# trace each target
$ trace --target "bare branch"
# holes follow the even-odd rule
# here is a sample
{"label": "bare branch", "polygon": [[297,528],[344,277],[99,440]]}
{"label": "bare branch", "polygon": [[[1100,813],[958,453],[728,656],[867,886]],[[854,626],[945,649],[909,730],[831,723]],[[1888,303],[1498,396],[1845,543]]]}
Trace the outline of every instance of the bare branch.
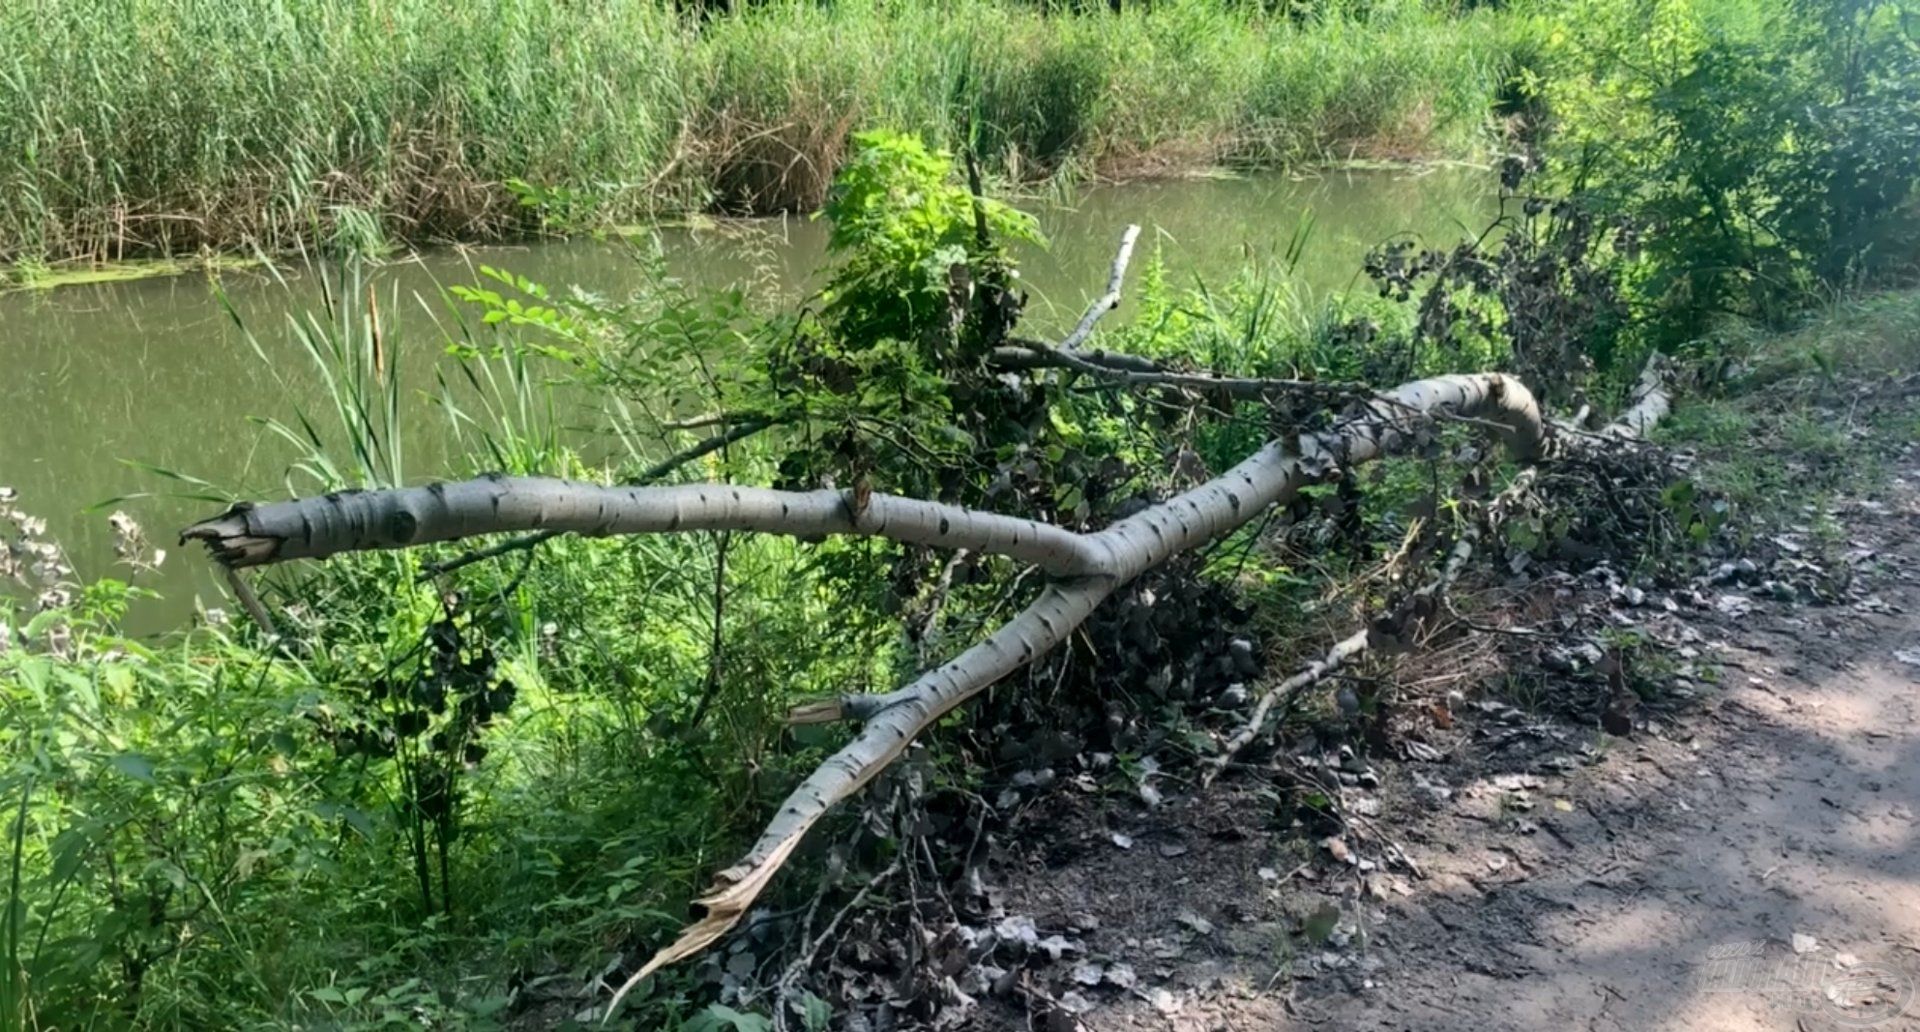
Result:
{"label": "bare branch", "polygon": [[224,569],[228,585],[243,608],[261,631],[269,640],[278,637],[277,628],[269,612],[256,593],[237,570],[229,567]]}
{"label": "bare branch", "polygon": [[1599,432],[1604,436],[1619,438],[1641,438],[1671,411],[1671,395],[1669,385],[1673,371],[1670,361],[1658,351],[1651,354],[1629,397],[1629,407],[1612,423]]}
{"label": "bare branch", "polygon": [[[1210,783],[1246,745],[1263,732],[1276,704],[1283,714],[1300,694],[1356,659],[1370,648],[1374,629],[1369,625],[1332,645],[1325,655],[1263,693],[1242,729],[1223,745],[1221,753],[1211,759],[1202,783]],[[1657,354],[1649,361],[1627,411],[1600,433],[1622,439],[1639,438],[1670,411],[1670,398],[1665,388],[1667,369]],[[1449,592],[1470,561],[1482,533],[1479,523],[1470,523],[1463,527],[1435,578],[1416,592],[1401,609],[1409,613],[1432,613],[1436,601],[1465,622],[1453,608]],[[1531,490],[1538,477],[1538,467],[1524,469],[1486,506],[1484,526],[1497,530],[1513,506]],[[1470,630],[1484,629],[1467,621]]]}
{"label": "bare branch", "polygon": [[257,506],[241,503],[219,517],[188,527],[181,540],[203,540],[221,563],[238,568],[300,558],[323,558],[346,551],[402,548],[493,533],[538,530],[596,535],[732,530],[766,532],[808,538],[839,534],[881,537],[905,543],[1005,555],[1062,577],[1101,572],[1111,564],[1101,542],[1052,525],[899,496],[874,494],[859,508],[851,491],[790,492],[720,483],[646,487],[601,486],[550,478],[490,476],[467,481],[412,488],[348,492]]}
{"label": "bare branch", "polygon": [[1231,761],[1235,755],[1263,732],[1269,714],[1277,703],[1284,711],[1298,694],[1340,669],[1367,650],[1370,642],[1370,627],[1364,627],[1357,632],[1335,643],[1324,656],[1310,663],[1295,674],[1263,693],[1242,729],[1224,744],[1220,753],[1209,760],[1210,768],[1203,775],[1203,784],[1211,782]]}
{"label": "bare branch", "polygon": [[614,1001],[655,971],[703,950],[737,923],[814,823],[838,802],[853,794],[900,756],[919,733],[957,705],[1055,647],[1077,628],[1117,586],[1105,577],[1050,584],[1029,608],[945,665],[929,671],[893,695],[896,701],[877,712],[852,741],[821,765],[790,794],[757,843],[740,862],[717,875],[713,892],[697,902],[707,911],[705,917],[684,929],[676,941],[661,950],[623,985]]}
{"label": "bare branch", "polygon": [[1061,351],[1071,352],[1078,348],[1092,333],[1095,325],[1101,317],[1118,306],[1124,277],[1141,228],[1137,225],[1129,225],[1123,234],[1121,243],[1111,268],[1106,292],[1091,303],[1076,327],[1059,345]]}
{"label": "bare branch", "polygon": [[1179,372],[1137,356],[1105,352],[1069,352],[1038,341],[1022,340],[992,352],[993,363],[1004,368],[1062,368],[1126,386],[1163,386],[1193,391],[1218,392],[1247,400],[1272,401],[1284,396],[1311,397],[1342,401],[1375,393],[1361,384],[1278,378],[1246,378]]}

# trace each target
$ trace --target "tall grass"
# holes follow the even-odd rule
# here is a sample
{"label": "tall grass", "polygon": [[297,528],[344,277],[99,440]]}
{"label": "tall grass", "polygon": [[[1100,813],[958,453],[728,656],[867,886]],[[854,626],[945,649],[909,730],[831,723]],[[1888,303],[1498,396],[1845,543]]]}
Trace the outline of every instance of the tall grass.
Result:
{"label": "tall grass", "polygon": [[379,247],[386,241],[476,240],[525,233],[540,215],[518,197],[567,198],[567,220],[624,221],[693,208],[760,211],[817,206],[850,132],[886,124],[953,146],[970,134],[992,168],[1021,179],[1066,174],[1124,175],[1226,161],[1277,165],[1328,156],[1421,154],[1467,147],[1481,128],[1527,20],[1511,12],[1438,13],[1417,0],[1375,2],[1364,21],[1335,16],[1298,22],[1219,0],[1172,0],[1122,14],[1046,15],[1017,0],[775,2],[704,21],[679,14],[664,0],[471,0],[262,0],[13,0],[0,10],[0,260],[20,261],[190,253],[205,248]]}

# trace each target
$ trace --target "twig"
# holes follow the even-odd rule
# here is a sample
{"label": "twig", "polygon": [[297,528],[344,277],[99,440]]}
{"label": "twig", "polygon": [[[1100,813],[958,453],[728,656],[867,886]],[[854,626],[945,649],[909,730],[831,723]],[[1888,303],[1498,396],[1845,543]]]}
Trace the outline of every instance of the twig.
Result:
{"label": "twig", "polygon": [[834,915],[820,934],[809,943],[801,956],[791,963],[783,974],[776,990],[774,1004],[777,1020],[784,1015],[787,998],[794,984],[812,966],[822,946],[836,934],[840,926],[849,914],[864,904],[873,891],[900,871],[903,858],[908,851],[902,850],[897,852],[889,865],[866,883],[845,906]]}
{"label": "twig", "polygon": [[726,591],[727,559],[733,534],[729,531],[716,533],[715,565],[712,594],[712,621],[707,681],[688,726],[689,732],[700,725],[718,694],[723,681],[725,647],[724,626]]}
{"label": "twig", "polygon": [[472,564],[520,551],[530,550],[547,541],[560,535],[560,531],[548,530],[515,537],[484,548],[471,550],[445,562],[425,564],[417,580],[423,581],[458,570]]}
{"label": "twig", "polygon": [[1379,823],[1354,813],[1346,818],[1352,823],[1360,826],[1361,830],[1369,833],[1376,839],[1392,849],[1415,877],[1423,880],[1427,877],[1424,871],[1403,846],[1384,832]]}
{"label": "twig", "polygon": [[1222,392],[1238,398],[1267,401],[1283,395],[1319,396],[1332,400],[1348,400],[1358,397],[1381,401],[1382,395],[1360,384],[1280,378],[1225,377],[1216,375],[1178,372],[1137,356],[1100,352],[1071,352],[1039,341],[1018,340],[1012,345],[995,349],[990,358],[995,365],[1009,369],[1062,368],[1123,385],[1166,386],[1189,390]]}
{"label": "twig", "polygon": [[1259,735],[1264,728],[1268,714],[1278,702],[1290,703],[1294,696],[1320,681],[1366,651],[1369,647],[1371,627],[1364,628],[1334,644],[1325,655],[1262,695],[1245,725],[1222,749],[1218,755],[1209,759],[1209,766],[1202,776],[1202,786],[1209,784],[1227,765],[1236,753]]}
{"label": "twig", "polygon": [[721,411],[717,411],[683,419],[659,423],[660,428],[666,430],[685,430],[702,429],[707,427],[744,422],[733,414]]}
{"label": "twig", "polygon": [[991,238],[985,214],[985,200],[982,178],[976,156],[970,139],[964,154],[977,246],[985,253],[991,246]]}
{"label": "twig", "polygon": [[968,549],[960,549],[955,552],[944,565],[927,602],[924,615],[918,620],[912,636],[916,644],[916,651],[922,660],[926,659],[925,653],[928,639],[934,635],[950,590],[955,572],[972,554]]}
{"label": "twig", "polygon": [[1121,289],[1132,252],[1140,232],[1140,226],[1130,224],[1123,234],[1121,243],[1111,268],[1106,292],[1090,304],[1076,328],[1059,344],[1062,351],[1073,352],[1091,335],[1097,320],[1119,305]]}
{"label": "twig", "polygon": [[[1351,662],[1370,648],[1372,628],[1371,624],[1334,644],[1325,655],[1262,695],[1244,727],[1209,762],[1209,768],[1202,776],[1202,785],[1211,783],[1239,751],[1263,731],[1270,711],[1279,703],[1284,714],[1298,695]],[[1413,593],[1400,608],[1400,612],[1420,612],[1419,599],[1439,600],[1457,620],[1477,629],[1453,608],[1448,593],[1469,562],[1478,539],[1477,528],[1469,527],[1458,536],[1436,578]],[[1536,476],[1534,468],[1521,472],[1487,507],[1489,522],[1504,516],[1507,509],[1529,490]],[[1390,570],[1410,552],[1419,528],[1417,523],[1408,532],[1399,551],[1381,568]]]}
{"label": "twig", "polygon": [[270,639],[278,637],[278,632],[269,612],[251,587],[234,568],[222,566],[230,588],[243,608],[263,633]]}

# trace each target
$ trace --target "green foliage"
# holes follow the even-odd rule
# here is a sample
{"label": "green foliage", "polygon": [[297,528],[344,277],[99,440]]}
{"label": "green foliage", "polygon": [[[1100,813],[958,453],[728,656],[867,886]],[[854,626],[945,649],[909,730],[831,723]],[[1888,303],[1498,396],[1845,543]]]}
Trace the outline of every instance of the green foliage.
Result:
{"label": "green foliage", "polygon": [[1651,327],[1658,340],[1670,344],[1699,336],[1717,315],[1747,315],[1775,322],[1821,293],[1872,281],[1912,268],[1920,181],[1920,44],[1910,30],[1916,12],[1906,0],[1802,0],[1766,5],[1718,0],[1587,0],[1570,6],[1549,50],[1555,68],[1542,88],[1553,118],[1548,150],[1561,185],[1589,197],[1603,210],[1630,215],[1646,226],[1646,261],[1637,289],[1652,310]]}
{"label": "green foliage", "polygon": [[757,1014],[739,1011],[716,1002],[680,1026],[680,1032],[769,1032],[773,1027],[772,1020]]}
{"label": "green foliage", "polygon": [[[664,475],[921,494],[1085,529],[1214,473],[1272,437],[1323,424],[1324,410],[1116,390],[1057,371],[1010,382],[984,360],[1016,330],[1024,298],[1005,243],[1039,238],[1034,221],[967,184],[947,152],[882,124],[974,149],[1002,175],[1124,165],[1176,152],[1262,163],[1314,156],[1336,143],[1425,144],[1481,123],[1510,47],[1528,47],[1532,100],[1507,113],[1551,118],[1548,175],[1579,196],[1563,204],[1510,192],[1500,234],[1449,253],[1386,248],[1374,269],[1384,297],[1311,297],[1291,275],[1306,229],[1280,263],[1180,290],[1157,253],[1142,255],[1131,323],[1102,328],[1119,350],[1228,373],[1377,382],[1512,362],[1559,385],[1575,370],[1637,358],[1630,303],[1651,304],[1650,340],[1669,344],[1719,310],[1771,315],[1810,291],[1895,269],[1915,174],[1913,45],[1886,3],[1798,0],[1786,18],[1734,0],[1576,0],[1539,16],[1448,15],[1409,2],[1288,9],[1179,0],[1112,16],[1043,17],[1020,5],[774,4],[696,24],[635,0],[594,10],[532,2],[259,12],[145,0],[93,15],[64,0],[0,8],[14,64],[0,70],[0,145],[18,188],[0,199],[1,250],[57,254],[312,238],[360,254],[399,236],[580,228],[665,205],[825,206],[835,261],[823,292],[793,313],[767,314],[745,290],[696,295],[664,274],[633,299],[555,290],[497,268],[456,289],[448,360],[429,393],[404,386],[354,275],[324,280],[320,310],[287,328],[330,393],[330,405],[263,424],[298,450],[288,487],[304,493],[499,470],[629,482],[721,428],[761,426]],[[219,616],[154,642],[122,633],[140,573],[80,583],[52,557],[30,598],[0,612],[0,695],[10,859],[0,1010],[9,1026],[500,1026],[510,975],[587,985],[637,942],[676,927],[687,899],[838,732],[790,736],[781,716],[800,697],[894,686],[1034,588],[978,556],[943,570],[931,553],[864,540],[823,543],[707,535],[568,540],[423,580],[449,549],[352,557],[272,575],[263,587],[284,636],[274,643]],[[1397,536],[1432,472],[1409,463],[1309,491],[1295,513],[1319,563],[1359,562],[1371,540]],[[637,1006],[646,1026],[741,1032],[770,1022],[667,976]],[[1307,583],[1246,530],[1194,565],[1283,603]],[[1683,537],[1712,538],[1728,516],[1707,493],[1675,486],[1656,501]],[[1569,534],[1570,511],[1514,522],[1511,546],[1544,551]],[[400,426],[425,414],[443,420],[444,453],[402,453]],[[218,209],[191,227],[116,238],[119,228],[207,202]],[[555,415],[562,392],[595,419],[590,445],[570,448]],[[1797,447],[1839,464],[1843,440],[1805,422],[1785,424]],[[1846,340],[1920,339],[1907,308]],[[1806,342],[1781,378],[1858,359]],[[1699,416],[1696,431],[1736,439],[1755,418]],[[1132,670],[1065,670],[1108,691]],[[807,998],[805,1027],[828,1025],[826,1001]],[[13,511],[14,544],[47,544]],[[150,131],[177,122],[207,126],[206,136]]]}
{"label": "green foliage", "polygon": [[921,341],[951,318],[950,292],[967,287],[955,284],[957,275],[991,277],[1006,267],[1003,241],[1041,242],[1036,220],[991,198],[975,198],[956,181],[951,157],[928,150],[918,138],[891,132],[876,131],[855,135],[853,156],[836,179],[822,215],[832,223],[828,247],[841,259],[825,292],[826,310],[840,336],[854,340]]}

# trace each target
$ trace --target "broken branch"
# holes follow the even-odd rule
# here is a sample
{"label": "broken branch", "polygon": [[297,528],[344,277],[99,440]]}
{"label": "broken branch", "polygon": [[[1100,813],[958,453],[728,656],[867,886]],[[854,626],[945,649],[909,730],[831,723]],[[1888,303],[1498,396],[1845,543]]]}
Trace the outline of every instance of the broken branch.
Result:
{"label": "broken branch", "polygon": [[1492,372],[1414,381],[1363,402],[1326,431],[1269,443],[1218,478],[1088,535],[1050,525],[932,502],[875,494],[861,506],[850,492],[819,491],[803,493],[715,484],[662,487],[605,487],[551,479],[492,477],[427,487],[347,493],[255,506],[242,504],[184,531],[183,538],[203,541],[221,564],[235,568],[356,550],[397,548],[502,531],[541,529],[598,535],[740,529],[809,537],[846,533],[1005,555],[1040,568],[1054,578],[1028,608],[980,642],[895,692],[815,704],[813,717],[865,716],[862,731],[798,785],[745,858],[716,877],[715,890],[701,901],[708,913],[636,973],[627,986],[715,941],[737,922],[816,821],[894,761],[913,739],[942,715],[1062,642],[1118,587],[1179,553],[1198,547],[1295,497],[1302,488],[1416,442],[1419,427],[1442,415],[1481,420],[1521,459],[1540,454],[1548,433],[1537,404],[1522,383]]}
{"label": "broken branch", "polygon": [[1141,228],[1137,225],[1129,225],[1123,234],[1121,244],[1111,267],[1106,292],[1091,303],[1076,327],[1059,345],[1061,351],[1072,352],[1090,336],[1098,320],[1107,313],[1118,306],[1124,277]]}
{"label": "broken branch", "polygon": [[[743,420],[723,433],[711,436],[662,460],[634,477],[627,483],[637,486],[651,483],[695,460],[774,425],[776,421],[763,417],[752,417]],[[470,551],[445,562],[426,564],[419,579],[424,580],[449,573],[475,563],[522,550],[531,550],[564,532],[560,530],[549,529],[511,539],[489,547]],[[723,422],[727,418],[723,415],[717,418]]]}

